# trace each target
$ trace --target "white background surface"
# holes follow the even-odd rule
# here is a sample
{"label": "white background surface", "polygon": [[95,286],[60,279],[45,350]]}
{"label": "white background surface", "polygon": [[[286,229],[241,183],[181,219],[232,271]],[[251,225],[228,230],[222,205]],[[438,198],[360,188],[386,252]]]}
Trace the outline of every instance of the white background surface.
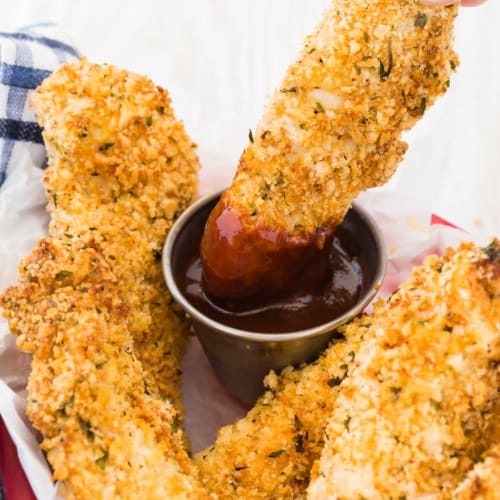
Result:
{"label": "white background surface", "polygon": [[[255,127],[268,94],[279,82],[286,66],[294,57],[304,36],[314,27],[327,0],[0,0],[0,30],[13,30],[22,25],[50,19],[61,24],[84,55],[96,62],[109,62],[148,75],[171,92],[177,115],[184,120],[190,133],[199,146],[204,169],[202,179],[209,179],[212,185],[227,182],[232,176],[239,155],[247,139],[248,129]],[[438,213],[485,240],[500,233],[500,0],[490,0],[482,7],[462,10],[457,26],[457,47],[462,63],[448,93],[408,137],[411,148],[388,190],[397,189],[412,204]]]}

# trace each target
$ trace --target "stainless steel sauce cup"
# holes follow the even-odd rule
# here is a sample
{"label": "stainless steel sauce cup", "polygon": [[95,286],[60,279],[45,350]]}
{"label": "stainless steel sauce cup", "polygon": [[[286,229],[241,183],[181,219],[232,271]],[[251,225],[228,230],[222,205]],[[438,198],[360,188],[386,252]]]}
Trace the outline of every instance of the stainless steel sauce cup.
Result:
{"label": "stainless steel sauce cup", "polygon": [[337,328],[361,312],[374,297],[383,279],[386,265],[386,251],[379,228],[369,214],[355,203],[341,225],[351,232],[367,264],[367,285],[354,307],[335,319],[324,324],[308,329],[286,333],[273,334],[237,329],[216,321],[197,310],[188,300],[179,288],[177,269],[186,257],[186,249],[194,243],[199,244],[208,215],[217,202],[222,192],[217,192],[197,200],[177,219],[166,240],[163,251],[163,269],[167,285],[175,299],[190,317],[195,331],[217,376],[231,394],[245,403],[253,403],[264,390],[262,380],[271,369],[278,371],[291,364],[296,365],[313,360],[326,346]]}

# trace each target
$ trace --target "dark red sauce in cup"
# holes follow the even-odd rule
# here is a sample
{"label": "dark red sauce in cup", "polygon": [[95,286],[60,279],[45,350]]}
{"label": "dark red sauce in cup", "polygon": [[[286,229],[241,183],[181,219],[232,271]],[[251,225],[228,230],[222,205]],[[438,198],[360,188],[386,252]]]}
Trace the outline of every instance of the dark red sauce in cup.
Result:
{"label": "dark red sauce in cup", "polygon": [[[189,255],[184,256],[182,265],[176,271],[176,280],[181,291],[189,302],[202,313],[214,320],[237,329],[263,333],[284,333],[307,329],[329,322],[351,309],[370,285],[367,281],[366,264],[358,257],[361,253],[350,232],[339,226],[332,237],[328,238],[325,243],[324,262],[317,266],[312,263],[315,275],[321,268],[322,276],[318,279],[299,279],[295,288],[273,298],[264,295],[245,299],[224,299],[213,296],[203,288],[203,273],[198,244],[193,244]],[[307,276],[311,270],[306,267],[296,275]]]}

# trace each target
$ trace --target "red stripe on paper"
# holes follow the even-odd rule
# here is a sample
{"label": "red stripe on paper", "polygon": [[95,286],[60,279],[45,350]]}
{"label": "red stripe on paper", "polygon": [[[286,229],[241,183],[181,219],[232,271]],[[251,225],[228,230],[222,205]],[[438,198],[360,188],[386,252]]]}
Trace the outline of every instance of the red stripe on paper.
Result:
{"label": "red stripe on paper", "polygon": [[441,217],[436,214],[432,214],[430,224],[433,225],[441,225],[458,229],[462,229],[461,228]]}

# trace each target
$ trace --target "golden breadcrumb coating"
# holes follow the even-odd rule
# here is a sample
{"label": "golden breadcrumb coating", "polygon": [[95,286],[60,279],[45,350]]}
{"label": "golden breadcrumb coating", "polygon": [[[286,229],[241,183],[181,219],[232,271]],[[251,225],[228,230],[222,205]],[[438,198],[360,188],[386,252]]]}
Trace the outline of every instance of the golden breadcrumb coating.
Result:
{"label": "golden breadcrumb coating", "polygon": [[494,446],[484,454],[484,461],[478,463],[474,467],[454,493],[453,500],[498,500],[500,493],[500,443]]}
{"label": "golden breadcrumb coating", "polygon": [[456,6],[433,8],[414,0],[332,0],[314,33],[308,37],[297,61],[290,66],[279,89],[271,99],[241,158],[236,176],[224,199],[228,205],[238,208],[246,225],[282,229],[291,234],[311,233],[325,224],[336,226],[341,222],[352,201],[362,190],[385,183],[391,176],[408,146],[401,139],[402,132],[409,129],[448,87],[450,75],[457,64],[457,57],[451,47]]}
{"label": "golden breadcrumb coating", "polygon": [[63,66],[45,80],[34,94],[32,101],[37,117],[44,130],[44,137],[49,156],[49,165],[44,178],[51,218],[50,235],[67,241],[92,237],[100,244],[111,268],[118,279],[122,296],[129,310],[126,320],[134,341],[134,349],[145,370],[149,391],[162,395],[180,408],[180,361],[188,327],[183,315],[175,305],[164,283],[160,262],[163,242],[173,220],[189,203],[196,192],[199,164],[195,151],[195,145],[188,137],[181,122],[174,117],[168,93],[144,77],[107,65],[97,65],[83,59]]}
{"label": "golden breadcrumb coating", "polygon": [[[457,251],[449,250],[442,259],[435,256],[427,258],[424,265],[414,270],[410,279],[386,303],[380,302],[375,306],[370,326],[367,330],[348,378],[342,384],[334,410],[325,429],[326,439],[321,458],[315,465],[307,496],[312,499],[393,498],[451,498],[453,492],[465,475],[494,442],[495,421],[499,418],[500,308],[500,241],[495,241],[482,251],[470,244],[462,244]],[[355,321],[347,330],[357,326]]]}
{"label": "golden breadcrumb coating", "polygon": [[128,305],[120,297],[121,285],[99,247],[93,242],[66,242],[56,239],[45,239],[21,267],[20,284],[5,291],[0,301],[13,333],[19,336],[18,344],[21,349],[33,354],[32,369],[28,386],[27,413],[34,426],[43,436],[42,446],[54,471],[53,478],[63,482],[63,492],[67,498],[90,499],[141,498],[206,498],[205,493],[193,474],[193,467],[182,446],[181,433],[177,428],[177,413],[171,405],[151,396],[147,389],[142,366],[134,354],[133,341],[127,326]]}
{"label": "golden breadcrumb coating", "polygon": [[265,379],[268,389],[246,416],[234,424],[220,429],[214,446],[198,454],[195,458],[201,480],[207,489],[220,498],[295,498],[304,494],[309,482],[310,470],[314,462],[320,455],[324,440],[324,427],[333,410],[340,384],[347,374],[362,337],[362,327],[353,334],[345,337],[339,336],[318,360],[300,370],[286,368],[278,378],[272,371]]}

